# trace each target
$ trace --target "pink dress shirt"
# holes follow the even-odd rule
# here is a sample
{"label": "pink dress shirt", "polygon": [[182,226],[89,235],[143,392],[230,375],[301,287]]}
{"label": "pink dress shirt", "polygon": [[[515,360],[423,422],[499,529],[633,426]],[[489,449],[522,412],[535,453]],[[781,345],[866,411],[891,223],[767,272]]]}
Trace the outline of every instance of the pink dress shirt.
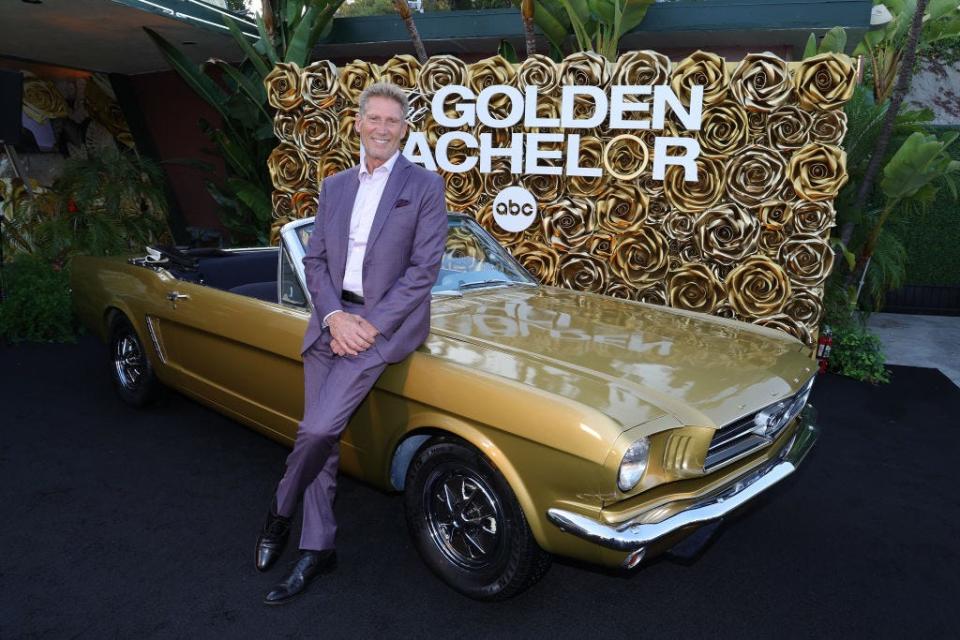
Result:
{"label": "pink dress shirt", "polygon": [[[343,289],[363,296],[362,280],[364,259],[369,235],[378,206],[390,174],[399,156],[399,150],[383,164],[375,169],[372,173],[368,171],[364,154],[361,148],[358,178],[359,186],[352,210],[349,231],[346,265],[343,282]],[[328,318],[339,311],[333,311],[324,318],[322,326],[326,327]]]}

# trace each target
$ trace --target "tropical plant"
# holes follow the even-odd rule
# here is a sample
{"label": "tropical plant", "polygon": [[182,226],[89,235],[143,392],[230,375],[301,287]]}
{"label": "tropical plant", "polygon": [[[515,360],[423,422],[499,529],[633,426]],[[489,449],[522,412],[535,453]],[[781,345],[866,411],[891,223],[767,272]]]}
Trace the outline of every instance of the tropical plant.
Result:
{"label": "tropical plant", "polygon": [[167,217],[167,210],[162,170],[156,163],[128,152],[106,149],[94,156],[71,158],[65,164],[61,175],[50,188],[33,187],[28,191],[22,182],[13,183],[4,222],[5,255],[32,254],[63,267],[74,254],[105,255],[140,249],[147,244],[171,238]]}
{"label": "tropical plant", "polygon": [[225,161],[227,177],[221,185],[208,180],[208,190],[221,208],[221,221],[230,232],[234,243],[268,243],[272,212],[271,199],[272,186],[267,168],[267,159],[276,144],[263,81],[277,63],[286,62],[304,66],[315,43],[327,34],[332,26],[332,17],[344,0],[263,0],[261,14],[255,17],[259,36],[255,43],[242,32],[234,20],[225,16],[224,21],[245,59],[237,66],[216,58],[198,66],[172,44],[152,30],[144,28],[170,65],[200,97],[214,108],[220,117],[220,122],[213,123],[200,119],[200,127],[215,146],[215,153]]}
{"label": "tropical plant", "polygon": [[940,185],[946,185],[956,200],[958,194],[954,176],[960,175],[960,161],[953,160],[947,149],[958,137],[957,133],[946,134],[941,140],[936,135],[915,132],[907,138],[883,169],[883,176],[880,185],[885,201],[883,206],[867,233],[852,273],[853,280],[858,281],[857,298],[863,286],[865,273],[876,250],[886,223],[892,214],[901,209],[904,204],[911,201],[926,204],[933,201]]}
{"label": "tropical plant", "polygon": [[876,5],[882,4],[891,14],[891,20],[878,29],[868,31],[853,53],[865,55],[869,62],[875,95],[878,102],[882,102],[891,97],[895,81],[907,53],[911,27],[918,6],[921,6],[920,21],[922,26],[917,35],[918,41],[928,45],[945,40],[955,38],[960,34],[960,5],[954,0],[875,0]]}
{"label": "tropical plant", "polygon": [[535,0],[534,20],[544,33],[551,44],[551,51],[555,58],[562,55],[566,41],[572,33],[579,51],[592,51],[600,54],[612,61],[616,60],[621,38],[640,24],[653,0]]}

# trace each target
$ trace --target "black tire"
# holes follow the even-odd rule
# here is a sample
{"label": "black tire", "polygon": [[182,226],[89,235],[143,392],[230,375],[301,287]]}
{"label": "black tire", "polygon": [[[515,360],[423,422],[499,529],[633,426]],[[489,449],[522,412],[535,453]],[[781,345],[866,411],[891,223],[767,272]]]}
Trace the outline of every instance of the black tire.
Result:
{"label": "black tire", "polygon": [[442,439],[433,441],[419,452],[408,470],[404,496],[407,525],[411,536],[423,560],[438,576],[454,589],[476,600],[503,600],[518,594],[538,581],[549,568],[551,557],[539,547],[530,530],[523,512],[505,479],[478,451],[457,440]]}
{"label": "black tire", "polygon": [[109,343],[109,362],[111,377],[116,392],[125,403],[138,408],[147,406],[158,400],[161,394],[162,386],[157,378],[144,345],[130,322],[125,316],[118,314],[111,320]]}

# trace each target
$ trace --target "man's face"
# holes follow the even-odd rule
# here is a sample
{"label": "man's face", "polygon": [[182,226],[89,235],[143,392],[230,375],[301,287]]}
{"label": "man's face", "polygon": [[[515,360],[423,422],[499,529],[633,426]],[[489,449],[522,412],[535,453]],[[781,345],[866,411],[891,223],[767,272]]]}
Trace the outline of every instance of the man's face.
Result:
{"label": "man's face", "polygon": [[359,134],[367,156],[381,163],[389,159],[399,148],[401,141],[406,134],[407,128],[400,104],[389,98],[378,96],[373,96],[368,99],[364,114],[358,116],[355,122],[355,128]]}

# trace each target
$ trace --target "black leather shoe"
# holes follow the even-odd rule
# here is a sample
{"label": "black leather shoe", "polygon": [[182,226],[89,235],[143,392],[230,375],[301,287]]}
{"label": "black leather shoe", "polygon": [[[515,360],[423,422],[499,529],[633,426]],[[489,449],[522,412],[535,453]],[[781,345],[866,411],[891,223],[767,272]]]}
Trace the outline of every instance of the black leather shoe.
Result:
{"label": "black leather shoe", "polygon": [[268,593],[264,600],[265,604],[272,605],[285,604],[301,593],[305,591],[308,585],[317,577],[333,570],[336,565],[336,556],[333,550],[319,551],[303,550],[299,559],[293,566],[288,576]]}
{"label": "black leather shoe", "polygon": [[256,568],[262,572],[268,570],[276,561],[280,557],[287,542],[291,520],[287,517],[277,515],[275,506],[272,506],[268,514],[262,531],[257,540],[255,554]]}

